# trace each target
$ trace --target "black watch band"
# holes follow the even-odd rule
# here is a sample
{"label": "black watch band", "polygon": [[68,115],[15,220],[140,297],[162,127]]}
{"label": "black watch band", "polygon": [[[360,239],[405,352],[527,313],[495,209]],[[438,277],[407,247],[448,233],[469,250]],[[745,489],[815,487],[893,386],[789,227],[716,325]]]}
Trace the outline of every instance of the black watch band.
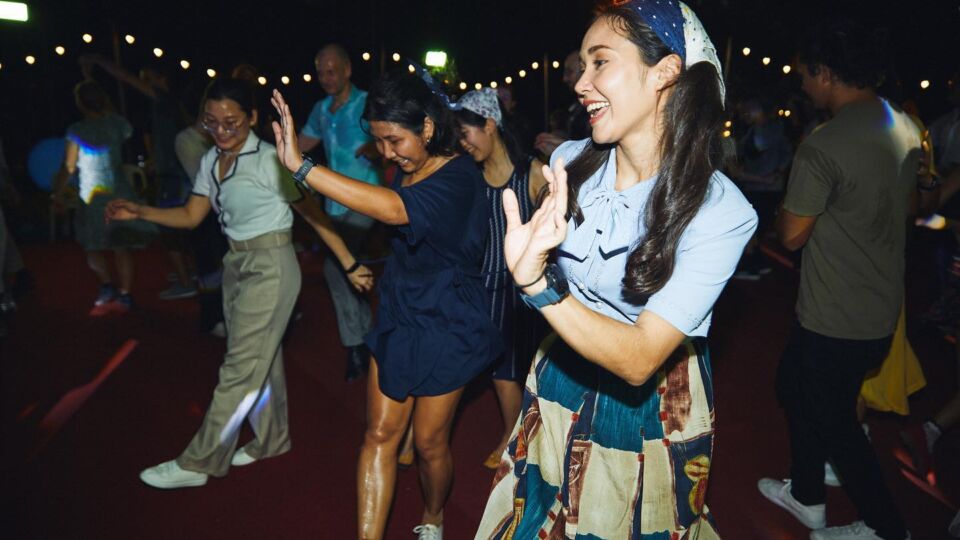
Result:
{"label": "black watch band", "polygon": [[293,179],[298,183],[306,187],[309,187],[306,181],[306,177],[309,172],[315,165],[312,159],[309,156],[303,155],[303,162],[299,169],[293,174]]}

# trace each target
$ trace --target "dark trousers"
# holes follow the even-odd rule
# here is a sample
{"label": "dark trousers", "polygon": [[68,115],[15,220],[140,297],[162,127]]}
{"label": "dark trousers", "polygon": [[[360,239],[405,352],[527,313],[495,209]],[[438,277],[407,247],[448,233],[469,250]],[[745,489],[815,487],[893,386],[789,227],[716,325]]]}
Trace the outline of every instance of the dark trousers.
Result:
{"label": "dark trousers", "polygon": [[876,455],[856,417],[856,401],[866,374],[880,367],[890,349],[891,337],[871,340],[857,340],[833,338],[804,329],[797,323],[782,357],[777,374],[777,394],[788,421],[792,454],[791,473],[793,496],[804,505],[824,504],[825,500],[824,465],[829,458],[843,483],[843,487],[864,521],[884,539],[900,540],[906,537],[905,525],[885,483]]}

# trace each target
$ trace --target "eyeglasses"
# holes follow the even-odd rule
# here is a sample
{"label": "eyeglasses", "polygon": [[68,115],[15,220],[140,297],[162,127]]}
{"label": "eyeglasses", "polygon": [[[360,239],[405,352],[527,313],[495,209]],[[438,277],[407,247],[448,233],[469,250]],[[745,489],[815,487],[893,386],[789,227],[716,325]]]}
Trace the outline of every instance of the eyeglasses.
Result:
{"label": "eyeglasses", "polygon": [[222,128],[224,132],[229,135],[236,134],[244,126],[245,120],[245,115],[241,118],[222,123],[208,118],[201,119],[201,126],[207,131],[214,134]]}

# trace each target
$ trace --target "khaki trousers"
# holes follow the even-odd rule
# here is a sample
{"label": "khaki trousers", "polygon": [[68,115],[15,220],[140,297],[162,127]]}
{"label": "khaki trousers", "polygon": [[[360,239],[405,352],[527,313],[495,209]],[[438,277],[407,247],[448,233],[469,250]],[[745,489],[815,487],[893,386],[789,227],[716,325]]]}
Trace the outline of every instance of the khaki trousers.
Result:
{"label": "khaki trousers", "polygon": [[301,286],[301,274],[288,231],[268,234],[243,242],[231,242],[231,250],[225,255],[223,277],[224,313],[227,330],[227,352],[219,373],[219,381],[201,427],[177,461],[181,468],[222,477],[228,472],[242,423],[246,418],[253,429],[255,438],[244,446],[246,453],[257,459],[282,454],[290,449],[287,416],[287,401],[281,342]]}

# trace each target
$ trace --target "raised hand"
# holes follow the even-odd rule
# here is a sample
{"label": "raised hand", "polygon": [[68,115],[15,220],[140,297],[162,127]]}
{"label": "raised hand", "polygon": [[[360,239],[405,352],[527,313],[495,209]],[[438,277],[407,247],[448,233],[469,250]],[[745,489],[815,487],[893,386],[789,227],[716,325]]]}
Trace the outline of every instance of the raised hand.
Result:
{"label": "raised hand", "polygon": [[551,171],[548,165],[543,165],[543,173],[548,185],[548,194],[544,199],[540,207],[526,224],[521,222],[517,198],[514,192],[508,189],[504,191],[503,203],[507,224],[507,230],[504,243],[504,257],[516,283],[524,285],[534,282],[543,272],[549,253],[565,239],[567,230],[567,177],[563,161],[559,158]]}
{"label": "raised hand", "polygon": [[359,292],[365,292],[371,290],[374,284],[373,273],[369,268],[361,264],[354,272],[346,274],[352,286]]}
{"label": "raised hand", "polygon": [[271,102],[278,114],[279,122],[273,120],[272,125],[278,157],[281,163],[292,172],[296,172],[303,163],[293,120],[289,106],[279,91],[275,89],[271,97]]}
{"label": "raised hand", "polygon": [[133,202],[123,199],[114,199],[107,203],[105,210],[105,219],[108,223],[113,220],[122,221],[137,219],[141,217],[141,206]]}

